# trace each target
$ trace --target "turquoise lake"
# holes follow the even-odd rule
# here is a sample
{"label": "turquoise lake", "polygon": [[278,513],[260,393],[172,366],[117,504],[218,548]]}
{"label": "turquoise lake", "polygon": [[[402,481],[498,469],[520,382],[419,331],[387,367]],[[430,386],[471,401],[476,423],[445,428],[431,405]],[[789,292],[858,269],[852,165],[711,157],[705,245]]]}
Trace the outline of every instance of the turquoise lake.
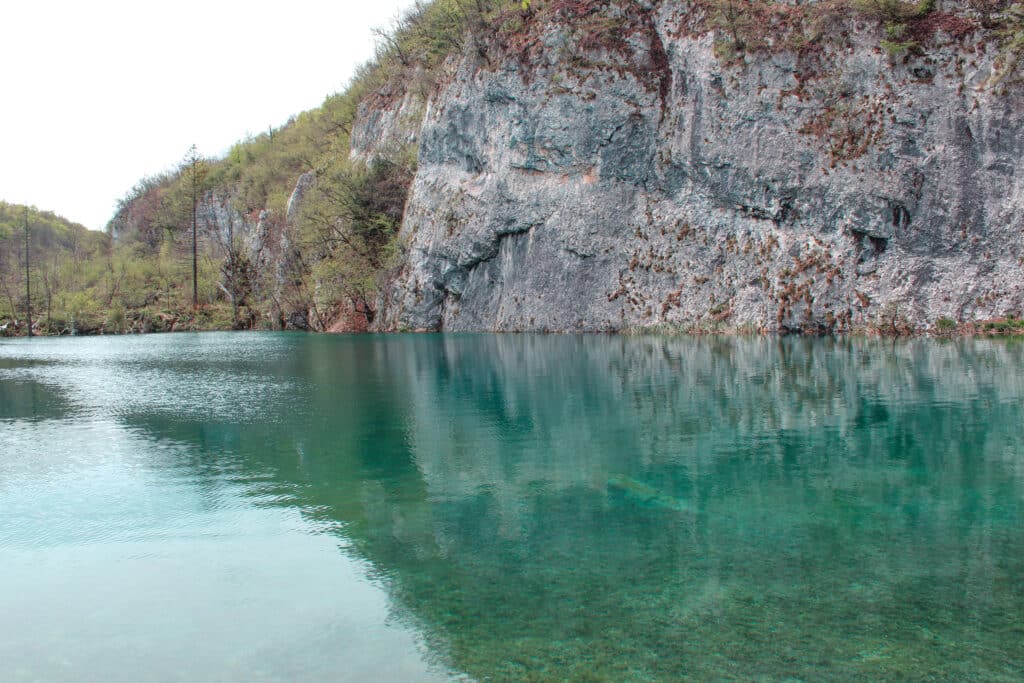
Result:
{"label": "turquoise lake", "polygon": [[909,341],[505,335],[325,336],[213,333],[0,341],[0,681],[679,681],[1024,681],[1024,343],[1012,340]]}

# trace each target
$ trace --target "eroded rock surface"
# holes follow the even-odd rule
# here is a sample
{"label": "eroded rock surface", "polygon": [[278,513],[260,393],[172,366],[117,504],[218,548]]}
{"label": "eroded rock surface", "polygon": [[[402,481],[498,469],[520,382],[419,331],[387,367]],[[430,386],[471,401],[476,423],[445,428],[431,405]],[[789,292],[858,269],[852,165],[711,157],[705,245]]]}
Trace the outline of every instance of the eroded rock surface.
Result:
{"label": "eroded rock surface", "polygon": [[[410,133],[408,117],[379,113],[365,126],[358,156],[370,153],[374,140],[419,138],[419,165],[402,230],[407,254],[401,271],[382,295],[381,329],[613,331],[664,324],[690,329],[844,331],[889,325],[930,326],[939,316],[971,321],[1024,310],[1024,97],[1020,88],[987,88],[997,48],[969,33],[951,37],[940,32],[923,56],[891,57],[879,47],[878,25],[848,19],[845,40],[812,54],[764,50],[729,61],[716,57],[714,34],[689,31],[682,3],[659,3],[624,37],[627,53],[576,46],[572,29],[553,24],[544,28],[542,55],[488,66],[470,54],[454,65],[450,78],[426,104],[421,129]],[[400,132],[380,130],[399,119]]]}

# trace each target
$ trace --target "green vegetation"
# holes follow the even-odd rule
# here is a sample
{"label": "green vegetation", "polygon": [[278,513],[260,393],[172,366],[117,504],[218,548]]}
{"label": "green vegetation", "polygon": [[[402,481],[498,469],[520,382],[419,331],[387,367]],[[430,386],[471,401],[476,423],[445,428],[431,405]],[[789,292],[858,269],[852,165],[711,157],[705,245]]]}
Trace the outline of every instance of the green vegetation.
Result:
{"label": "green vegetation", "polygon": [[897,55],[906,52],[921,52],[921,46],[918,41],[910,37],[908,26],[910,22],[924,17],[934,10],[934,0],[921,0],[917,3],[900,0],[855,0],[855,6],[860,12],[883,22],[885,37],[880,44],[890,55]]}
{"label": "green vegetation", "polygon": [[1015,3],[995,16],[996,21],[995,26],[1001,44],[1001,48],[997,66],[990,83],[995,86],[1007,80],[1013,80],[1019,78],[1019,73],[1024,62],[1024,3]]}
{"label": "green vegetation", "polygon": [[[373,322],[378,291],[402,250],[397,237],[419,150],[413,144],[375,150],[374,159],[352,158],[351,133],[360,105],[379,106],[407,95],[421,103],[436,85],[446,56],[469,49],[486,62],[491,24],[506,13],[530,13],[530,4],[505,0],[438,0],[417,4],[388,31],[378,32],[378,57],[359,71],[344,92],[327,98],[320,108],[298,115],[282,127],[237,143],[222,160],[204,160],[202,178],[195,178],[195,157],[188,157],[176,173],[145,179],[129,192],[109,226],[117,252],[132,252],[134,260],[160,261],[166,266],[149,286],[164,293],[170,307],[160,309],[163,316],[192,326],[205,324],[181,305],[182,260],[190,255],[192,196],[200,194],[198,256],[198,309],[219,312],[212,319],[236,327],[292,327],[314,329],[362,329]],[[288,204],[297,180],[305,173],[313,177],[290,215]],[[258,224],[260,244],[244,243],[243,233],[255,233]],[[214,226],[208,219],[210,206],[221,213]],[[133,319],[133,305],[125,304],[128,320]]]}
{"label": "green vegetation", "polygon": [[983,333],[994,334],[1024,334],[1024,319],[1017,318],[1012,316],[1007,316],[1006,318],[982,322],[978,326]]}
{"label": "green vegetation", "polygon": [[[106,301],[112,283],[109,254],[109,240],[106,235],[90,231],[55,214],[0,201],[0,325],[4,334],[27,333],[26,260],[28,256],[28,276],[31,281],[31,302],[35,331],[44,334],[66,329],[76,313],[87,308],[100,308],[85,305],[84,300]],[[27,216],[28,227],[28,251],[26,255],[24,228]]]}
{"label": "green vegetation", "polygon": [[946,42],[959,42],[972,35],[980,45],[991,39],[1000,46],[1000,53],[989,85],[999,85],[1005,81],[1018,79],[1024,58],[1024,3],[1007,0],[972,0],[939,6],[932,0],[822,0],[806,3],[792,3],[779,0],[702,0],[697,4],[705,9],[704,19],[691,20],[691,30],[713,30],[716,34],[715,53],[725,63],[740,60],[747,54],[769,51],[791,51],[806,57],[819,55],[826,46],[847,46],[851,32],[850,19],[865,19],[877,22],[880,29],[879,46],[893,58],[925,55],[931,47]]}
{"label": "green vegetation", "polygon": [[[29,271],[35,334],[114,333],[187,329],[218,329],[232,327],[229,310],[214,298],[206,298],[199,311],[191,311],[190,262],[167,245],[154,252],[141,243],[114,245],[109,235],[89,230],[51,213],[29,209]],[[26,334],[25,261],[23,226],[25,207],[0,202],[0,327],[6,326],[2,334]],[[217,263],[206,257],[198,263],[200,291],[211,291],[217,276]]]}
{"label": "green vegetation", "polygon": [[890,302],[883,307],[869,327],[869,332],[882,337],[900,337],[913,335],[916,330],[905,314],[900,311],[899,305],[895,302]]}

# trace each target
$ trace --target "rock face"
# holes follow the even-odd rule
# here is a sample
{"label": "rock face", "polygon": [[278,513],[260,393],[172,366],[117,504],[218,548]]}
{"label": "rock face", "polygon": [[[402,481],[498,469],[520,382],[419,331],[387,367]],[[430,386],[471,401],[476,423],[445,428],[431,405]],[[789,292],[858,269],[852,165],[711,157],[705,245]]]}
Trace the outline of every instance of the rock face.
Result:
{"label": "rock face", "polygon": [[[382,296],[380,329],[599,331],[665,325],[688,329],[840,332],[888,325],[927,328],[939,317],[970,320],[1023,312],[1024,302],[1024,97],[1020,88],[987,88],[997,50],[964,23],[937,28],[922,55],[892,57],[878,47],[882,32],[875,22],[843,17],[834,29],[842,38],[811,52],[764,48],[728,61],[717,57],[714,33],[692,29],[686,3],[637,3],[616,44],[604,47],[581,38],[579,25],[551,22],[537,30],[544,49],[485,68],[476,55],[465,55],[424,108],[417,173],[402,228],[406,254],[402,269]],[[375,140],[408,139],[409,132],[381,130],[403,117],[379,112],[364,125],[368,141],[353,153],[367,155]]]}
{"label": "rock face", "polygon": [[313,173],[308,172],[301,174],[288,200],[286,210],[286,222],[290,226],[295,224],[299,216],[302,204],[304,199],[311,189],[315,186],[316,178]]}
{"label": "rock face", "polygon": [[364,161],[370,161],[375,157],[384,153],[393,152],[416,143],[424,114],[424,98],[414,91],[406,91],[397,98],[393,97],[382,102],[375,99],[363,102],[359,108],[358,115],[353,126],[350,140],[351,156]]}
{"label": "rock face", "polygon": [[201,237],[219,246],[220,250],[226,253],[228,245],[235,241],[249,261],[259,268],[265,267],[271,261],[273,248],[270,226],[271,213],[266,210],[260,211],[255,222],[251,220],[237,210],[230,195],[219,192],[210,192],[203,196],[197,207],[197,227],[202,231]]}

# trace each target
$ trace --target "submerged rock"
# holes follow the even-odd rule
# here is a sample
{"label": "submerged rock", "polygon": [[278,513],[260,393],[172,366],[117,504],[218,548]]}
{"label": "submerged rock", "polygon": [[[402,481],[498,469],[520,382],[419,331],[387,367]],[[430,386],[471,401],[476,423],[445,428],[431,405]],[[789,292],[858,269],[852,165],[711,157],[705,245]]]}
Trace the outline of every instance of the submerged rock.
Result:
{"label": "submerged rock", "polygon": [[692,512],[691,506],[684,500],[665,494],[650,486],[631,478],[620,475],[616,475],[609,478],[608,483],[609,490],[619,491],[642,503],[677,512]]}

